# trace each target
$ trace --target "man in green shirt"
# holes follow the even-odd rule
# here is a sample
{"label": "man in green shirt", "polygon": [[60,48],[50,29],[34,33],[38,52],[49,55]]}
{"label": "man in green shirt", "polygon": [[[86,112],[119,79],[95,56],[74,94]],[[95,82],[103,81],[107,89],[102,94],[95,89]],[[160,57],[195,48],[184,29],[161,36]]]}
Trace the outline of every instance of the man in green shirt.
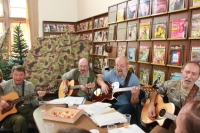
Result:
{"label": "man in green shirt", "polygon": [[80,59],[78,64],[78,68],[73,69],[63,75],[62,77],[64,89],[64,93],[67,93],[69,91],[68,87],[66,83],[67,80],[75,80],[79,82],[79,85],[81,85],[78,91],[77,96],[83,97],[87,100],[92,100],[93,92],[94,92],[94,88],[92,89],[88,88],[85,86],[83,85],[90,83],[95,83],[96,86],[96,74],[90,70],[89,69],[89,64],[87,59],[85,58],[81,58],[83,59]]}
{"label": "man in green shirt", "polygon": [[[27,129],[28,123],[33,123],[34,125],[33,113],[35,109],[39,104],[39,100],[42,100],[43,96],[47,93],[44,91],[37,91],[37,96],[33,95],[29,95],[31,96],[26,99],[25,98],[19,106],[18,103],[16,107],[17,109],[17,113],[13,114],[12,113],[5,118],[3,120],[3,126],[7,128],[13,128],[13,132],[16,133],[28,133],[28,127]],[[11,76],[12,74],[12,79],[11,79],[0,84],[0,85],[3,89],[4,96],[4,100],[1,100],[2,106],[3,108],[8,104],[6,100],[11,100],[11,101],[16,99],[19,97],[27,96],[27,95],[35,93],[35,89],[34,85],[30,82],[25,80],[26,75],[25,73],[25,69],[24,67],[19,65],[20,66],[14,66],[12,69]],[[12,108],[12,109],[13,110],[15,107]],[[12,93],[15,92],[15,94]]]}

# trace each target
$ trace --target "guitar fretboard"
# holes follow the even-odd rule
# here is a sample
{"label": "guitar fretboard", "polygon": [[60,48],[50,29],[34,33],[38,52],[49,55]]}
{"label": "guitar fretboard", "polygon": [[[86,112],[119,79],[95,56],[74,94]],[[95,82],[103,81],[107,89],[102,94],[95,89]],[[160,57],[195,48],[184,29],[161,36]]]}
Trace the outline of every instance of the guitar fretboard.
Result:
{"label": "guitar fretboard", "polygon": [[172,120],[175,120],[177,116],[170,113],[166,112],[164,116]]}

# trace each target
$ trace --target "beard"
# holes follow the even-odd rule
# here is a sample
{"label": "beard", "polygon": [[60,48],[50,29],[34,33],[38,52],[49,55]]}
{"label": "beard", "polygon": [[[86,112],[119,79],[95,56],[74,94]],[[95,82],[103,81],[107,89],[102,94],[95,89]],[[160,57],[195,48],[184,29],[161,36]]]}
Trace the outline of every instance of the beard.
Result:
{"label": "beard", "polygon": [[127,73],[128,72],[117,70],[116,71],[117,75],[120,77],[126,77]]}
{"label": "beard", "polygon": [[183,80],[182,81],[183,87],[188,88],[192,88],[194,84],[191,80],[187,79]]}

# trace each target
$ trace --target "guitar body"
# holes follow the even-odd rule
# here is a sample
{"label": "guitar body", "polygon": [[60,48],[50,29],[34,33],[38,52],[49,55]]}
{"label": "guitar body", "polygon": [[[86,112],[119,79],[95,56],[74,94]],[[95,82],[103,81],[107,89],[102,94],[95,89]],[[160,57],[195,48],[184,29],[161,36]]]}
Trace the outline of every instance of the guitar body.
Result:
{"label": "guitar body", "polygon": [[[11,114],[13,114],[17,112],[16,105],[17,104],[14,105],[2,110],[1,112],[0,110],[0,121],[1,121],[7,116]],[[1,97],[1,99],[7,101],[8,102],[16,99],[19,98],[18,94],[16,92],[12,92],[6,95]]]}
{"label": "guitar body", "polygon": [[[68,87],[68,91],[67,96],[76,96],[78,92],[78,89],[70,89],[71,87],[79,84],[78,81],[74,80],[69,80],[71,81],[66,80],[66,84]],[[62,83],[60,85],[58,93],[58,97],[60,98],[64,98],[66,95],[64,92],[64,83],[63,82],[65,81],[62,81]]]}
{"label": "guitar body", "polygon": [[148,99],[143,107],[141,115],[141,118],[144,123],[147,124],[157,121],[160,126],[162,126],[167,118],[168,117],[164,117],[161,115],[163,110],[164,110],[169,113],[172,114],[174,114],[175,110],[175,107],[173,103],[164,103],[162,97],[160,95],[156,95],[155,104],[155,108],[156,118],[153,120],[151,120],[148,116],[148,110],[150,103],[150,99]]}

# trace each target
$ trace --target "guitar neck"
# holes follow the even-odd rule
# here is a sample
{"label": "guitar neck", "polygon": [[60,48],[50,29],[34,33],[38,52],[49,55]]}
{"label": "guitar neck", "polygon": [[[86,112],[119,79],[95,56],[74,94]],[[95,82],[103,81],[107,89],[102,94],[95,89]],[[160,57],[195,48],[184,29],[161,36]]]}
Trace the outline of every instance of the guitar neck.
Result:
{"label": "guitar neck", "polygon": [[170,113],[166,112],[164,116],[169,119],[174,120],[175,120],[177,116]]}
{"label": "guitar neck", "polygon": [[121,88],[113,89],[113,93],[120,92],[127,91],[131,90],[132,87],[128,87],[124,88]]}
{"label": "guitar neck", "polygon": [[70,90],[75,89],[77,89],[81,87],[81,85],[76,85],[74,86],[70,86]]}

